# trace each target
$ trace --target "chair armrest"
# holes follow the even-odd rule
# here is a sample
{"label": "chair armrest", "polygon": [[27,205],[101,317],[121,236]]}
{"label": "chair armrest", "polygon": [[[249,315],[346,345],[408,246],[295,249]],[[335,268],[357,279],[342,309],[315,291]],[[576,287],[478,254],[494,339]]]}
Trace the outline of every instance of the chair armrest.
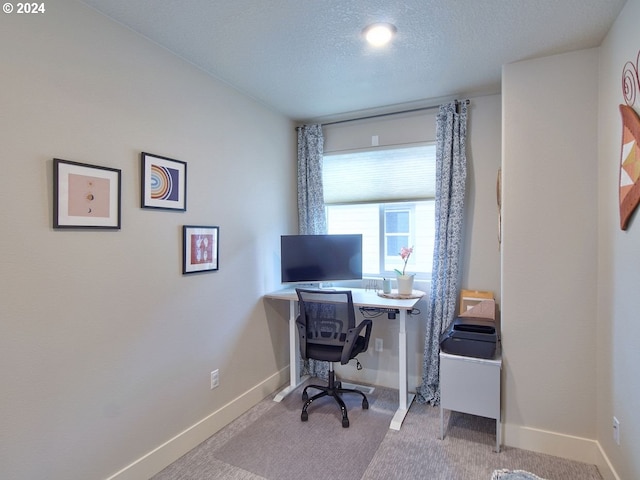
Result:
{"label": "chair armrest", "polygon": [[366,328],[364,335],[365,342],[364,351],[368,350],[368,346],[372,328],[372,320],[368,319],[364,319],[355,327],[348,330],[347,337],[341,355],[341,364],[345,364],[349,362],[353,348],[358,337],[364,328]]}

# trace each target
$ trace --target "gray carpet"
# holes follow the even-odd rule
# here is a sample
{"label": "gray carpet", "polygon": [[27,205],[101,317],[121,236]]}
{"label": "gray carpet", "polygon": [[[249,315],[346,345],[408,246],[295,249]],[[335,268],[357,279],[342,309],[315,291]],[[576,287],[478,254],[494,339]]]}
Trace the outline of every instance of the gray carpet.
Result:
{"label": "gray carpet", "polygon": [[[308,422],[300,422],[301,399],[296,391],[280,403],[273,402],[271,395],[216,434],[156,475],[152,480],[271,480],[301,479],[314,480],[332,479],[377,480],[414,479],[443,480],[490,480],[494,471],[500,469],[525,470],[548,480],[603,480],[595,466],[504,446],[500,453],[492,452],[495,445],[495,422],[489,419],[453,412],[444,414],[447,430],[445,440],[439,440],[439,408],[413,403],[400,431],[389,430],[388,426],[397,400],[397,391],[378,387],[373,395],[368,395],[371,404],[370,411],[362,411],[357,397],[347,396],[351,425],[348,430],[341,427],[339,409],[330,403],[313,405]],[[327,438],[339,443],[342,447],[328,443]],[[353,464],[352,468],[344,468],[344,461]]]}
{"label": "gray carpet", "polygon": [[[386,433],[393,415],[393,407],[388,390],[386,397],[376,392],[367,396],[370,404],[368,411],[361,408],[362,396],[351,394],[343,395],[350,421],[350,428],[342,428],[340,407],[332,398],[326,397],[317,400],[309,409],[309,420],[305,422],[300,421],[301,395],[298,390],[284,399],[280,405],[258,419],[252,425],[240,432],[212,454],[217,459],[267,478],[277,478],[281,480],[298,480],[315,471],[314,478],[323,479],[360,480]],[[310,394],[318,393],[318,390],[310,390]]]}

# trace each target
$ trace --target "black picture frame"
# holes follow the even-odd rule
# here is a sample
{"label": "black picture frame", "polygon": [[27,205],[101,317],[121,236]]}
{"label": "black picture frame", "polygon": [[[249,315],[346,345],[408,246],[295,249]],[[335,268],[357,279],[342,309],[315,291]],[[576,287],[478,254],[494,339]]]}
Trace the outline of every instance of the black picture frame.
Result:
{"label": "black picture frame", "polygon": [[217,271],[219,268],[219,226],[207,226],[183,225],[183,265],[182,274],[188,274],[212,271]]}
{"label": "black picture frame", "polygon": [[53,163],[53,229],[121,229],[121,170],[112,168],[54,158]]}
{"label": "black picture frame", "polygon": [[145,208],[180,211],[186,211],[187,207],[187,162],[145,152],[141,152],[141,208]]}

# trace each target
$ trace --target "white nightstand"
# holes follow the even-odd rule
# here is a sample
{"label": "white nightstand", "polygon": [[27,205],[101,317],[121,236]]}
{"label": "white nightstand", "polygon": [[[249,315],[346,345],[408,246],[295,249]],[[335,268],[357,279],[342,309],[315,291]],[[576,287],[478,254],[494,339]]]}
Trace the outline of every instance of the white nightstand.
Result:
{"label": "white nightstand", "polygon": [[499,350],[495,359],[485,359],[449,354],[440,351],[440,405],[441,439],[444,439],[444,409],[457,411],[494,419],[496,420],[496,452],[500,452],[501,440],[501,370],[502,362],[501,353]]}

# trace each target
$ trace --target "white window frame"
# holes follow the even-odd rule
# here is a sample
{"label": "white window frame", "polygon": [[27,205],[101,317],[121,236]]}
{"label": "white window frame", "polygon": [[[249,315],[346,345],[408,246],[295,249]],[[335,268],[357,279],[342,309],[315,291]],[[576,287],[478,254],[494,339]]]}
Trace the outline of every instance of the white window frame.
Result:
{"label": "white window frame", "polygon": [[[403,246],[409,247],[415,245],[415,225],[416,221],[415,202],[403,202],[399,203],[387,204],[380,204],[381,217],[380,230],[380,239],[383,244],[380,251],[385,253],[381,257],[381,271],[388,273],[394,270],[384,268],[390,263],[397,263],[399,251],[390,252],[387,247],[388,246],[387,239],[394,236],[406,236],[408,241],[403,243]],[[408,232],[388,232],[386,219],[387,213],[394,212],[407,212],[409,219]]]}

